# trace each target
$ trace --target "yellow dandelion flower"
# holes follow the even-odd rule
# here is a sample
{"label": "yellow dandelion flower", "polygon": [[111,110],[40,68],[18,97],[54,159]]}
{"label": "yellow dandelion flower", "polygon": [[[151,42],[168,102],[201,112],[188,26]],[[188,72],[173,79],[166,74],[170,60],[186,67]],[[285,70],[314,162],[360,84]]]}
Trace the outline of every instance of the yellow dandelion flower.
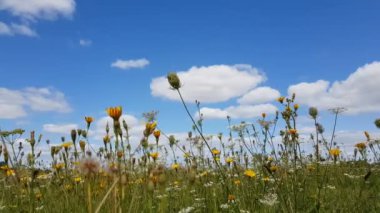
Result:
{"label": "yellow dandelion flower", "polygon": [[171,168],[175,170],[176,170],[181,166],[177,163],[175,163],[171,165]]}
{"label": "yellow dandelion flower", "polygon": [[75,177],[74,180],[74,182],[78,184],[79,183],[83,180],[82,179],[81,177]]}
{"label": "yellow dandelion flower", "polygon": [[228,157],[225,159],[226,163],[229,163],[227,164],[234,162],[234,158],[230,157]]}
{"label": "yellow dandelion flower", "polygon": [[6,176],[9,176],[7,177],[11,176],[15,176],[15,171],[12,169],[8,169],[6,172]]}
{"label": "yellow dandelion flower", "polygon": [[283,102],[285,98],[286,97],[280,96],[282,97],[277,98],[277,101],[281,103],[283,103]]}
{"label": "yellow dandelion flower", "polygon": [[85,117],[85,120],[88,126],[90,126],[90,125],[93,121],[94,120],[93,117],[92,117],[88,116],[90,117]]}
{"label": "yellow dandelion flower", "polygon": [[251,169],[247,169],[246,171],[245,169],[244,175],[251,178],[255,178],[256,177],[256,173],[252,170]]}
{"label": "yellow dandelion flower", "polygon": [[334,148],[329,150],[329,154],[334,157],[338,157],[340,155],[341,151],[337,148]]}
{"label": "yellow dandelion flower", "polygon": [[154,152],[149,154],[152,159],[155,160],[158,158],[159,154],[158,152]]}
{"label": "yellow dandelion flower", "polygon": [[67,149],[73,145],[73,142],[69,141],[71,142],[66,142],[62,144],[61,143],[61,147],[65,148],[66,149]]}
{"label": "yellow dandelion flower", "polygon": [[214,148],[213,150],[212,148],[212,154],[214,155],[218,155],[222,152],[219,150]]}

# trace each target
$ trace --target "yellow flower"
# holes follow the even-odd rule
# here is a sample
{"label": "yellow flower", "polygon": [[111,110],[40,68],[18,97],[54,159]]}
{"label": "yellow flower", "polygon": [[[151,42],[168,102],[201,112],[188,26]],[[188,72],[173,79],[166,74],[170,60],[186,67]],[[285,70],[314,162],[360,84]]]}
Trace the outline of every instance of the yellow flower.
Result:
{"label": "yellow flower", "polygon": [[288,133],[292,135],[296,135],[297,134],[297,130],[295,129],[290,129],[289,128]]}
{"label": "yellow flower", "polygon": [[107,112],[110,117],[114,119],[112,120],[118,121],[122,114],[122,107],[120,106],[116,106],[118,107],[110,107],[106,109]]}
{"label": "yellow flower", "polygon": [[340,155],[341,151],[337,148],[334,148],[329,150],[329,154],[334,157],[338,157]]}
{"label": "yellow flower", "polygon": [[239,180],[234,180],[234,184],[236,185],[240,185],[241,183],[241,181]]}
{"label": "yellow flower", "polygon": [[266,117],[266,113],[262,113],[262,117],[265,118]]}
{"label": "yellow flower", "polygon": [[111,139],[110,139],[109,135],[107,135],[103,137],[103,141],[105,145],[106,144],[109,143]]}
{"label": "yellow flower", "polygon": [[82,180],[82,178],[80,177],[75,177],[74,180],[75,183],[80,183]]}
{"label": "yellow flower", "polygon": [[153,134],[157,140],[159,139],[161,132],[158,130],[157,130],[153,132]]}
{"label": "yellow flower", "polygon": [[86,142],[82,140],[80,140],[79,144],[82,151],[83,153],[85,150]]}
{"label": "yellow flower", "polygon": [[73,142],[66,142],[62,144],[61,147],[65,148],[66,149],[67,149],[73,145]]}
{"label": "yellow flower", "polygon": [[229,164],[235,161],[234,160],[232,157],[231,157],[227,157],[225,161],[227,161],[225,162]]}
{"label": "yellow flower", "polygon": [[273,164],[270,168],[271,173],[272,172],[276,172],[278,170],[278,166],[274,165]]}
{"label": "yellow flower", "polygon": [[177,163],[175,163],[171,165],[171,168],[175,170],[177,170],[178,169],[180,165]]}
{"label": "yellow flower", "polygon": [[7,177],[11,176],[15,176],[15,171],[12,169],[8,169],[6,172],[6,176],[9,176]]}
{"label": "yellow flower", "polygon": [[156,160],[158,158],[159,154],[158,152],[152,152],[154,153],[150,153],[150,158],[151,156],[153,160]]}
{"label": "yellow flower", "polygon": [[218,155],[222,152],[219,150],[214,148],[213,150],[212,148],[212,154],[214,155]]}
{"label": "yellow flower", "polygon": [[366,149],[366,143],[365,142],[362,142],[355,144],[355,147],[358,148],[359,151],[364,151],[362,150]]}
{"label": "yellow flower", "polygon": [[294,107],[295,110],[298,110],[299,108],[299,104],[295,104]]}
{"label": "yellow flower", "polygon": [[267,176],[263,178],[263,181],[266,183],[268,183],[270,180],[271,179]]}
{"label": "yellow flower", "polygon": [[65,165],[64,163],[58,163],[54,165],[54,168],[58,171],[62,169]]}
{"label": "yellow flower", "polygon": [[245,169],[244,175],[251,178],[255,178],[256,177],[256,173],[252,170],[251,169],[247,169],[246,171]]}
{"label": "yellow flower", "polygon": [[282,97],[277,98],[277,101],[281,103],[283,103],[283,102],[285,98],[286,97],[280,96]]}
{"label": "yellow flower", "polygon": [[93,117],[87,116],[89,117],[85,117],[85,120],[88,126],[90,126],[90,125],[93,121],[94,120]]}
{"label": "yellow flower", "polygon": [[230,194],[228,196],[228,202],[234,202],[236,198],[234,195]]}

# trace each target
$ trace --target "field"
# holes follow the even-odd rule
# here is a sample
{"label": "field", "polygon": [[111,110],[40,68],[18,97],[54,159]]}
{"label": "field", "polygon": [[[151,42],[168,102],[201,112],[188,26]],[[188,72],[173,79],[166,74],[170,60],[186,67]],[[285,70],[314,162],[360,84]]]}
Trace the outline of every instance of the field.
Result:
{"label": "field", "polygon": [[[304,150],[297,129],[297,121],[299,106],[296,102],[296,93],[291,97],[281,97],[277,100],[283,108],[272,119],[263,114],[256,124],[242,123],[238,125],[230,125],[230,131],[228,135],[219,134],[211,137],[202,132],[202,118],[195,120],[188,111],[186,104],[182,102],[185,109],[193,123],[193,127],[185,141],[178,140],[160,128],[154,112],[145,114],[146,124],[140,144],[137,148],[131,149],[128,123],[121,120],[122,107],[109,107],[106,112],[114,120],[107,128],[103,140],[104,146],[94,151],[86,134],[91,130],[93,118],[89,116],[84,119],[85,129],[71,130],[71,139],[62,141],[61,145],[50,145],[51,152],[50,165],[42,165],[39,160],[41,154],[39,147],[47,144],[34,132],[28,133],[28,151],[17,143],[18,138],[24,137],[25,131],[20,129],[1,131],[0,212],[194,212],[380,212],[380,189],[379,140],[374,138],[367,132],[363,132],[363,140],[351,148],[355,154],[353,158],[346,157],[334,142],[335,125],[331,137],[325,135],[323,125],[318,123],[318,108],[309,108],[308,115],[315,122],[315,132],[310,136],[313,150]],[[174,73],[169,73],[167,77],[170,85],[182,99],[180,78]],[[343,109],[331,109],[336,120]],[[380,119],[373,123],[380,128]]]}

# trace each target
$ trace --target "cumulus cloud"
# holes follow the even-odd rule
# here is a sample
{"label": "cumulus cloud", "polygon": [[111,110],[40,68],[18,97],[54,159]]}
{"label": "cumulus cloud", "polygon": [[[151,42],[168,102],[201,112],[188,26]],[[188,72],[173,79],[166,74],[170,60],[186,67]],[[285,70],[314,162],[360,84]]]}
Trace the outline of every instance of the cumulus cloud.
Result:
{"label": "cumulus cloud", "polygon": [[297,102],[310,106],[315,106],[322,110],[338,107],[344,107],[348,109],[347,113],[355,114],[369,112],[380,112],[380,96],[378,91],[380,82],[380,62],[374,62],[358,68],[356,71],[349,75],[347,79],[340,81],[336,81],[331,84],[330,82],[323,80],[319,80],[311,83],[303,82],[295,85],[291,85],[288,89],[288,94],[296,93],[297,97]]}
{"label": "cumulus cloud", "polygon": [[92,41],[88,39],[80,39],[79,41],[79,45],[85,47],[91,46],[92,45]]}
{"label": "cumulus cloud", "polygon": [[143,58],[142,59],[130,60],[126,60],[118,59],[114,62],[111,64],[111,68],[112,67],[125,70],[130,69],[136,68],[140,68],[140,69],[145,67],[149,65],[150,63],[147,59]]}
{"label": "cumulus cloud", "polygon": [[23,117],[27,115],[27,109],[34,111],[46,112],[50,111],[64,113],[70,112],[71,108],[65,97],[63,93],[54,89],[50,88],[40,88],[30,87],[25,89],[19,90],[13,90],[5,88],[0,87],[0,119],[13,119]]}
{"label": "cumulus cloud", "polygon": [[[192,67],[186,71],[182,71],[177,73],[183,85],[181,91],[184,97],[185,101],[190,102],[197,100],[204,103],[211,103],[227,101],[227,100],[241,96],[264,81],[265,81],[265,77],[263,73],[261,73],[255,68],[250,65],[211,65],[213,66]],[[165,76],[164,76],[153,79],[150,85],[152,96],[165,98],[171,100],[180,100],[177,93],[169,88],[170,87]]]}
{"label": "cumulus cloud", "polygon": [[0,0],[0,10],[4,10],[9,12],[14,16],[20,17],[24,19],[36,21],[34,20],[39,19],[43,19],[54,20],[59,16],[70,17],[74,13],[76,4],[74,0],[55,0],[51,1],[45,0]]}
{"label": "cumulus cloud", "polygon": [[72,129],[78,129],[78,125],[76,124],[44,124],[43,127],[43,131],[50,133],[68,134],[70,133]]}
{"label": "cumulus cloud", "polygon": [[276,100],[280,95],[279,91],[269,87],[260,87],[252,90],[245,94],[240,98],[236,101],[240,104],[258,104],[270,102]]}
{"label": "cumulus cloud", "polygon": [[261,116],[263,112],[264,113],[269,114],[273,114],[277,111],[277,107],[271,104],[260,104],[258,105],[247,105],[231,106],[224,109],[214,108],[210,108],[204,107],[200,109],[201,114],[202,114],[204,119],[224,119],[228,116],[235,119],[247,119]]}
{"label": "cumulus cloud", "polygon": [[37,36],[37,33],[27,25],[25,24],[17,24],[13,23],[9,25],[3,22],[0,22],[0,35],[5,35],[9,36],[18,35],[22,35],[26,36],[33,37]]}

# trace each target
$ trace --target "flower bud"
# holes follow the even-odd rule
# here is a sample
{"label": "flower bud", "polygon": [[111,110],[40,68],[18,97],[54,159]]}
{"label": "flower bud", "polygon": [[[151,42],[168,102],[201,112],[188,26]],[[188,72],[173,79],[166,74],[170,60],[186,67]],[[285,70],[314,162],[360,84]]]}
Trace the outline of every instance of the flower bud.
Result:
{"label": "flower bud", "polygon": [[168,74],[167,77],[168,81],[170,85],[173,89],[179,89],[181,87],[181,83],[179,77],[178,79],[178,75],[174,72],[172,72]]}
{"label": "flower bud", "polygon": [[309,110],[309,114],[313,119],[317,119],[316,118],[318,114],[318,109],[314,107],[310,107]]}

